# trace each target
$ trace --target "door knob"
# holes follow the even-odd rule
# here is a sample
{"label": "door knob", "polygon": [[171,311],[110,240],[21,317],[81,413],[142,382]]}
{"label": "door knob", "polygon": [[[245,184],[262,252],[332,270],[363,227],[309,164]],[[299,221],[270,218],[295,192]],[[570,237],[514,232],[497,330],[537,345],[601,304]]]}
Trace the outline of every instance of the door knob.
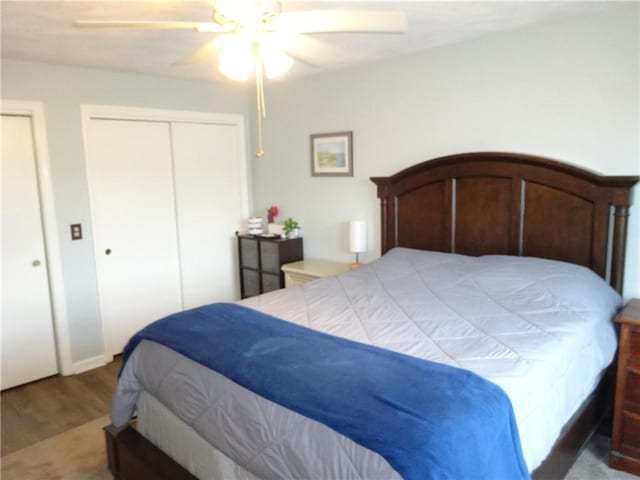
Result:
{"label": "door knob", "polygon": [[32,265],[33,267],[37,267],[41,265],[41,261],[37,259],[32,261]]}

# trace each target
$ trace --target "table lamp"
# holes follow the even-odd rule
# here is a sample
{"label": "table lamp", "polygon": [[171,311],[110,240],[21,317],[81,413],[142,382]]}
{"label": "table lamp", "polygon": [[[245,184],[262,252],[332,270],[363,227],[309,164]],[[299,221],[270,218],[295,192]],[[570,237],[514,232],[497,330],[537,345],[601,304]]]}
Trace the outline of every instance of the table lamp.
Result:
{"label": "table lamp", "polygon": [[349,244],[351,253],[355,253],[356,257],[356,262],[349,265],[351,269],[357,268],[360,266],[359,261],[359,253],[362,253],[366,251],[367,241],[367,230],[365,221],[355,220],[349,221]]}

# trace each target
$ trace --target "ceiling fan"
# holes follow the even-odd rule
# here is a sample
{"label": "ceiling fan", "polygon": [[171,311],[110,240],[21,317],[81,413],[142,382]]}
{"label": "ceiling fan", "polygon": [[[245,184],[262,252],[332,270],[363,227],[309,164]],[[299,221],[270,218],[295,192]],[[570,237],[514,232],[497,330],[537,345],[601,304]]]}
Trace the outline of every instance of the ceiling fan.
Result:
{"label": "ceiling fan", "polygon": [[200,62],[218,50],[219,56],[219,70],[226,77],[236,81],[246,81],[254,73],[257,87],[260,148],[257,155],[262,156],[261,119],[265,117],[263,77],[272,78],[285,74],[291,67],[294,59],[312,66],[328,61],[333,54],[306,34],[329,33],[404,33],[408,25],[404,13],[395,11],[347,10],[324,10],[283,12],[279,0],[214,0],[212,21],[198,22],[174,21],[100,20],[78,20],[73,23],[75,27],[86,28],[183,29],[191,29],[197,32],[218,34],[214,38],[178,62],[184,64]]}

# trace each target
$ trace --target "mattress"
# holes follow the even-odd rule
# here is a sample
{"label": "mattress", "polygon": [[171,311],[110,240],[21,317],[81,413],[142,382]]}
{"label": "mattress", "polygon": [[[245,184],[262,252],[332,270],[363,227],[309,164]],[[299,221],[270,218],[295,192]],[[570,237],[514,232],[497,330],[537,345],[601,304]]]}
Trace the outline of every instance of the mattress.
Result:
{"label": "mattress", "polygon": [[174,414],[150,393],[145,391],[140,394],[138,404],[137,430],[141,434],[200,479],[217,479],[260,480],[254,475],[233,461],[209,443],[187,424]]}
{"label": "mattress", "polygon": [[[605,282],[588,269],[560,262],[530,258],[499,256],[473,257],[397,248],[371,264],[350,272],[244,300],[242,304],[295,323],[335,335],[474,371],[503,388],[513,404],[524,454],[529,470],[534,470],[546,456],[567,420],[594,388],[604,368],[612,361],[617,342],[611,320],[622,300]],[[267,401],[186,358],[152,342],[142,342],[124,368],[111,415],[115,425],[125,423],[134,412],[141,391],[149,393],[211,445],[233,461],[259,477],[303,478],[398,478],[384,459],[323,426]]]}
{"label": "mattress", "polygon": [[[138,431],[200,479],[288,478],[293,479],[303,478],[357,480],[400,480],[399,476],[382,457],[313,420],[309,419],[256,395],[174,351],[152,342],[143,341],[131,358],[138,368],[147,369],[150,365],[143,366],[139,363],[142,358],[153,359],[158,366],[156,378],[164,377],[163,386],[154,391],[144,390],[138,398]],[[192,392],[175,391],[186,371],[193,385],[207,385],[214,390],[215,399],[201,399],[198,405],[194,405]],[[167,403],[167,398],[178,392],[189,399],[178,407]],[[189,418],[186,410],[194,412],[202,411],[201,417]],[[169,375],[163,375],[166,367],[173,362],[175,366]],[[215,430],[207,428],[211,424],[216,425]]]}

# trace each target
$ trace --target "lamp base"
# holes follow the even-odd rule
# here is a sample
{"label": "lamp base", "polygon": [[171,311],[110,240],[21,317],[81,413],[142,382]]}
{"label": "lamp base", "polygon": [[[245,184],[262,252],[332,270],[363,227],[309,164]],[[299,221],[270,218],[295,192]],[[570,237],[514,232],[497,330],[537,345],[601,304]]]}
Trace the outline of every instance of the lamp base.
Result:
{"label": "lamp base", "polygon": [[353,263],[349,264],[349,269],[352,270],[356,269],[362,266],[362,264],[356,263]]}

